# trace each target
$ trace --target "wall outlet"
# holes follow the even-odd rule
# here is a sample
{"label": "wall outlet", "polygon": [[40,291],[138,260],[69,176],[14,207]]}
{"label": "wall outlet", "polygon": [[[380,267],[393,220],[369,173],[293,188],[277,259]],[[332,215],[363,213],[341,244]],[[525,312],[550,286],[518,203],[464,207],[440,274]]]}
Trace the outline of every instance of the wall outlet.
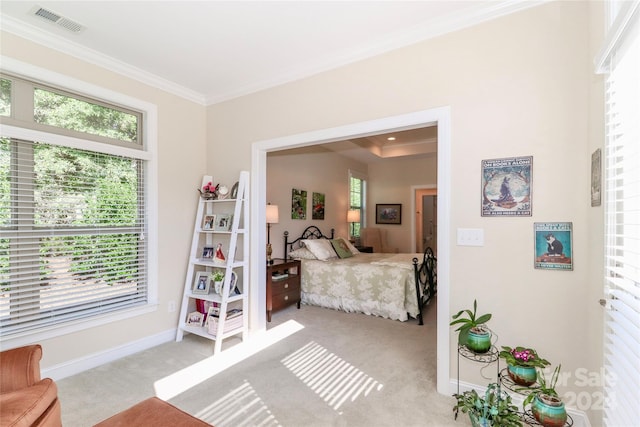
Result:
{"label": "wall outlet", "polygon": [[175,301],[171,300],[173,301],[169,301],[168,306],[168,312],[175,312],[176,310],[176,305]]}

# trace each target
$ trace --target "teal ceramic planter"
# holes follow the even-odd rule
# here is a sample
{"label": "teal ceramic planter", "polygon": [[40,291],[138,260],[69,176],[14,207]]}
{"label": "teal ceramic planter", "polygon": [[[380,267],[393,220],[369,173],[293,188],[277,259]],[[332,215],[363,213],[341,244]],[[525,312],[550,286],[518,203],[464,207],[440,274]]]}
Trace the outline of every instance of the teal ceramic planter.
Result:
{"label": "teal ceramic planter", "polygon": [[469,331],[467,338],[466,346],[471,350],[477,353],[486,353],[490,349],[491,345],[491,334],[488,332],[481,333],[477,333],[473,331]]}
{"label": "teal ceramic planter", "polygon": [[514,365],[508,365],[508,375],[516,384],[524,386],[529,386],[535,383],[537,379],[537,373],[535,367],[522,366]]}
{"label": "teal ceramic planter", "polygon": [[565,425],[567,418],[566,410],[564,404],[558,399],[542,395],[537,395],[533,401],[531,407],[532,412],[537,421],[544,427],[561,427]]}
{"label": "teal ceramic planter", "polygon": [[472,427],[492,427],[492,423],[490,421],[483,417],[478,417],[478,416],[471,413],[469,413],[469,416],[471,421]]}

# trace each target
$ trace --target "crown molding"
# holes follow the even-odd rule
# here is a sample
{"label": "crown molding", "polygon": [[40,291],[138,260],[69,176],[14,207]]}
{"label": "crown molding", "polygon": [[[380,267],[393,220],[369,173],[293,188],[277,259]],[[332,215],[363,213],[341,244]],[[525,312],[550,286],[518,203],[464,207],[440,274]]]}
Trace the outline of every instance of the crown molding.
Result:
{"label": "crown molding", "polygon": [[405,29],[382,39],[376,43],[353,50],[338,53],[332,57],[319,58],[296,68],[278,77],[259,81],[219,94],[202,94],[94,50],[89,49],[66,39],[5,15],[1,16],[2,30],[106,69],[183,98],[205,106],[212,105],[308,77],[382,54],[432,38],[466,28],[513,13],[544,4],[555,0],[507,0],[493,3],[489,5],[481,4],[465,13],[454,14],[433,22],[428,21]]}
{"label": "crown molding", "polygon": [[201,94],[158,76],[106,55],[73,42],[51,33],[45,32],[41,29],[3,14],[0,21],[2,30],[26,39],[30,41],[58,51],[124,76],[199,104],[205,105],[205,97]]}

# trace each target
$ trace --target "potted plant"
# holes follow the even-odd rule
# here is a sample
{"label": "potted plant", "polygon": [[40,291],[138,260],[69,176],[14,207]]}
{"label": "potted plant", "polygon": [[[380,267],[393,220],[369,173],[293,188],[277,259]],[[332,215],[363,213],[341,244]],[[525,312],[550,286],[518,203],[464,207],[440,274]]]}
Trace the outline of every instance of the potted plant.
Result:
{"label": "potted plant", "polygon": [[[460,326],[455,330],[459,332],[458,341],[460,345],[464,345],[471,350],[477,353],[485,353],[491,348],[491,333],[485,324],[492,316],[491,314],[477,315],[477,301],[474,299],[473,311],[468,309],[459,311],[458,313],[452,316],[453,321],[450,324],[451,326],[459,324]],[[467,318],[461,317],[463,314],[467,314]]]}
{"label": "potted plant", "polygon": [[467,391],[461,394],[453,394],[457,401],[453,409],[455,413],[455,417],[457,420],[458,411],[468,413],[473,427],[482,427],[499,426],[508,427],[523,426],[522,421],[516,406],[512,404],[511,397],[506,393],[501,391],[498,383],[491,383],[488,387],[483,398],[474,390]]}
{"label": "potted plant", "polygon": [[502,346],[502,350],[498,355],[505,360],[507,364],[507,371],[509,376],[516,384],[524,386],[530,386],[536,382],[537,376],[537,372],[536,368],[543,368],[550,364],[547,360],[539,357],[535,349],[518,346],[514,348],[506,346]]}
{"label": "potted plant", "polygon": [[223,271],[218,269],[216,269],[210,274],[210,278],[214,283],[214,291],[219,294],[221,294],[222,290],[222,286],[225,275]]}
{"label": "potted plant", "polygon": [[[555,388],[559,375],[561,365],[558,365],[553,372],[550,381],[547,382],[545,375],[542,369],[536,368],[538,373],[537,378],[540,387],[532,390],[530,394],[525,399],[523,403],[523,409],[530,404],[532,414],[539,423],[545,427],[560,427],[564,426],[567,419],[567,415],[565,407]],[[525,389],[529,391],[532,389]]]}

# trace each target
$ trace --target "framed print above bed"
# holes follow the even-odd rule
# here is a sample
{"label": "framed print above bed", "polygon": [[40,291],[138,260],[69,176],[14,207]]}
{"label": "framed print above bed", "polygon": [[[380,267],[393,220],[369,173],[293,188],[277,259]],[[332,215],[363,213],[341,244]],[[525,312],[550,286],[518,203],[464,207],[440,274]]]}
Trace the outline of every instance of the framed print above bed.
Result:
{"label": "framed print above bed", "polygon": [[376,204],[376,224],[401,224],[401,204]]}

